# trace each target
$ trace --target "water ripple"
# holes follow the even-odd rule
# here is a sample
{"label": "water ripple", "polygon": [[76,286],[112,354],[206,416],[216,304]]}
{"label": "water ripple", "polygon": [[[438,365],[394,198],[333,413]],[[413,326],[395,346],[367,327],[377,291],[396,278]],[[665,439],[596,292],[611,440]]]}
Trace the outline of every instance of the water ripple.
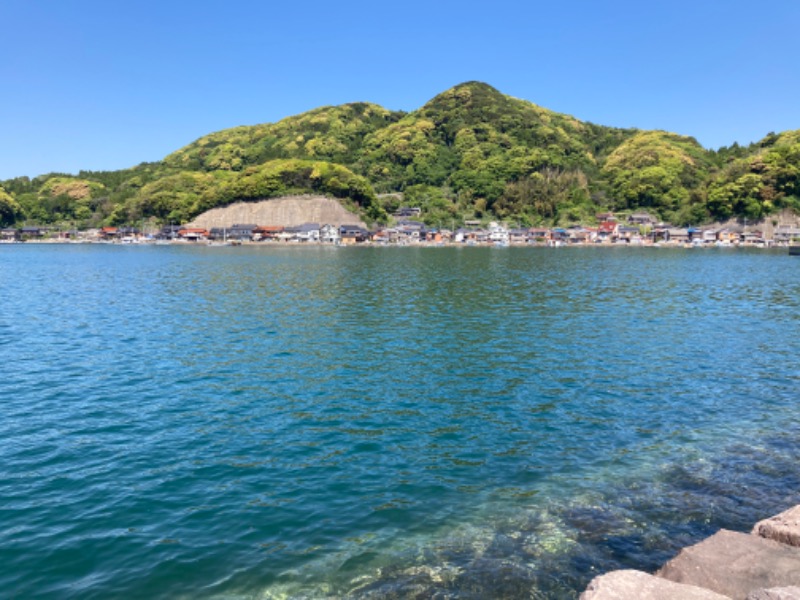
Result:
{"label": "water ripple", "polygon": [[0,411],[0,588],[18,596],[96,598],[130,595],[146,597],[572,598],[596,572],[619,567],[653,568],[677,548],[723,526],[740,529],[799,500],[800,462],[795,404],[800,376],[795,360],[800,350],[800,262],[772,252],[717,252],[513,249],[144,248],[19,246],[3,254],[0,277],[17,283],[4,291],[0,343],[4,367]]}

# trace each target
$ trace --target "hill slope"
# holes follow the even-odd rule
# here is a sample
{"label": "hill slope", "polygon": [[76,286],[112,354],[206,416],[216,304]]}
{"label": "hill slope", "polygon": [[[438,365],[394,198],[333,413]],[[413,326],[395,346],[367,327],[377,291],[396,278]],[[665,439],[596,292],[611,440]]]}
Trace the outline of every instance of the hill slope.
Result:
{"label": "hill slope", "polygon": [[358,215],[347,210],[336,200],[322,196],[291,196],[256,202],[239,202],[219,208],[215,208],[201,214],[192,221],[189,226],[209,229],[213,227],[226,228],[238,223],[243,224],[266,224],[280,226],[296,226],[308,223],[328,224],[337,226],[344,225],[365,225]]}
{"label": "hill slope", "polygon": [[289,194],[315,193],[338,198],[369,222],[383,222],[400,201],[396,194],[379,197],[375,192],[404,192],[402,203],[422,208],[422,218],[430,223],[452,222],[464,218],[502,218],[528,224],[591,222],[597,212],[647,210],[678,225],[735,217],[760,218],[783,209],[800,210],[800,130],[767,135],[760,143],[708,151],[692,138],[665,132],[614,128],[593,124],[505,95],[483,82],[466,82],[441,93],[417,110],[405,114],[365,102],[319,108],[273,123],[238,127],[209,134],[167,156],[163,161],[114,172],[81,172],[77,177],[60,174],[0,181],[0,220],[3,224],[32,222],[83,226],[132,223],[147,219],[157,222],[185,222],[210,209],[242,201],[254,201]]}
{"label": "hill slope", "polygon": [[364,137],[398,120],[404,113],[390,111],[374,104],[366,103],[353,103],[340,106],[321,107],[302,114],[286,118],[276,123],[237,127],[210,134],[201,138],[168,156],[163,161],[165,166],[177,169],[211,171],[220,169],[237,171],[275,159],[296,158],[332,162],[347,165],[354,163],[362,145]]}

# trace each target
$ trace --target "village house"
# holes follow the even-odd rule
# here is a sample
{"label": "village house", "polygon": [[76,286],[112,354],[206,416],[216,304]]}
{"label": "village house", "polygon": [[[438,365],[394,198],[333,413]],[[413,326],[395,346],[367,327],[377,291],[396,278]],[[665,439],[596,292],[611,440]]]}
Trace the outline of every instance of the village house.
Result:
{"label": "village house", "polygon": [[763,235],[761,231],[754,231],[746,231],[741,234],[740,239],[741,243],[747,245],[760,245],[764,243]]}
{"label": "village house", "polygon": [[438,230],[427,230],[425,237],[426,241],[434,243],[442,243],[445,238],[445,232]]}
{"label": "village house", "polygon": [[[285,228],[282,226],[254,226],[250,234],[253,241],[272,241],[280,238],[281,235],[285,232]],[[250,226],[243,226],[245,229]]]}
{"label": "village house", "polygon": [[127,226],[123,226],[118,229],[118,234],[121,236],[137,236],[141,233],[139,229],[134,227]]}
{"label": "village house", "polygon": [[776,243],[790,243],[796,240],[800,240],[800,227],[783,225],[776,227],[773,234],[773,238]]}
{"label": "village house", "polygon": [[561,245],[567,243],[569,239],[569,233],[566,229],[562,228],[553,228],[550,232],[550,245]]}
{"label": "village house", "polygon": [[408,217],[419,216],[421,213],[421,208],[417,207],[402,207],[395,211],[393,216],[398,217]]}
{"label": "village house", "polygon": [[320,225],[317,223],[305,223],[295,227],[295,239],[300,242],[319,242],[320,238]]}
{"label": "village house", "polygon": [[669,228],[667,231],[667,236],[666,241],[670,243],[682,244],[690,242],[690,231],[686,228]]}
{"label": "village house", "polygon": [[418,242],[426,239],[426,227],[424,223],[413,221],[404,220],[397,223],[395,229],[399,239],[405,239],[411,242]]}
{"label": "village house", "polygon": [[254,233],[258,226],[254,224],[234,224],[228,229],[228,233],[227,235],[229,240],[247,241],[252,240]]}
{"label": "village house", "polygon": [[382,228],[373,233],[372,239],[374,243],[383,244],[387,244],[395,240],[391,237],[394,235],[396,239],[396,231],[392,228]]}
{"label": "village house", "polygon": [[738,242],[739,237],[738,233],[732,231],[728,228],[722,228],[715,231],[716,241],[724,245],[732,244],[734,241]]}
{"label": "village house", "polygon": [[158,234],[156,234],[156,239],[168,240],[172,240],[178,238],[178,233],[183,227],[179,225],[174,225],[170,224],[162,227]]}
{"label": "village house", "polygon": [[650,233],[653,243],[661,242],[665,242],[668,240],[669,232],[669,227],[665,225],[666,226],[658,226],[654,228]]}
{"label": "village house", "polygon": [[23,239],[33,239],[42,238],[46,236],[50,231],[48,227],[44,226],[25,226],[20,229],[20,233]]}
{"label": "village house", "polygon": [[455,243],[464,243],[468,241],[473,233],[472,230],[464,228],[459,228],[453,233],[452,240]]}
{"label": "village house", "polygon": [[80,232],[76,229],[69,229],[71,230],[58,231],[58,238],[64,240],[74,240],[80,238]]}
{"label": "village house", "polygon": [[0,240],[5,241],[18,241],[20,238],[20,231],[15,228],[5,228],[0,230]]}
{"label": "village house", "polygon": [[528,230],[523,228],[513,228],[508,231],[508,240],[510,244],[520,245],[521,244],[526,244],[528,241]]}
{"label": "village house", "polygon": [[222,240],[227,240],[227,228],[217,227],[212,227],[209,231],[208,235],[208,239],[213,241]]}
{"label": "village house", "polygon": [[628,218],[628,223],[635,225],[651,226],[656,224],[657,220],[653,216],[648,213],[632,213]]}
{"label": "village house", "polygon": [[711,245],[717,242],[717,229],[707,228],[707,229],[697,230],[693,235],[693,241],[698,241],[705,245]]}
{"label": "village house", "polygon": [[496,222],[490,222],[488,229],[488,238],[489,242],[500,245],[504,245],[509,243],[509,232],[504,226],[499,224]]}
{"label": "village house", "polygon": [[132,243],[140,238],[140,232],[136,227],[125,226],[121,227],[117,230],[117,237],[121,242],[126,243]]}
{"label": "village house", "polygon": [[543,228],[532,228],[528,230],[528,242],[543,243],[550,239],[550,230]]}
{"label": "village house", "polygon": [[579,226],[572,226],[567,229],[568,233],[568,244],[583,244],[591,242],[592,231]]}
{"label": "village house", "polygon": [[641,242],[639,227],[625,226],[619,225],[616,230],[616,241],[620,241],[628,243]]}
{"label": "village house", "polygon": [[325,224],[320,227],[320,242],[325,243],[337,244],[340,240],[339,229],[335,225]]}
{"label": "village house", "polygon": [[119,229],[116,227],[107,226],[109,227],[104,227],[100,229],[99,233],[99,237],[104,240],[111,240],[116,239],[119,235]]}
{"label": "village house", "polygon": [[583,229],[586,234],[586,242],[593,243],[598,243],[597,234],[598,227],[584,227]]}
{"label": "village house", "polygon": [[182,228],[178,233],[178,238],[187,241],[192,242],[196,242],[208,239],[209,232],[203,228]]}
{"label": "village house", "polygon": [[476,243],[483,244],[488,243],[489,239],[489,231],[481,228],[474,231],[474,242]]}
{"label": "village house", "polygon": [[618,226],[616,221],[605,220],[598,225],[595,241],[602,243],[611,243],[614,239],[616,235],[617,227]]}
{"label": "village house", "polygon": [[358,225],[340,225],[339,232],[340,242],[343,244],[351,244],[360,243],[369,240],[369,231]]}

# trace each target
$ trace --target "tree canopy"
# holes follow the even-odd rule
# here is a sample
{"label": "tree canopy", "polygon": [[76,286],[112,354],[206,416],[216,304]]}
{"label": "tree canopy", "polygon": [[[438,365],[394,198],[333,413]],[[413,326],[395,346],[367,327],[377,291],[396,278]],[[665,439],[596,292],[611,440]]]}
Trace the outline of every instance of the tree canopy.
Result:
{"label": "tree canopy", "polygon": [[5,226],[14,223],[22,214],[22,210],[19,204],[0,186],[0,226]]}
{"label": "tree canopy", "polygon": [[200,138],[159,161],[119,171],[52,174],[1,181],[0,214],[3,223],[67,223],[80,227],[130,223],[146,218],[163,223],[188,221],[204,210],[238,201],[252,201],[286,194],[319,193],[338,198],[369,221],[383,221],[400,201],[422,209],[422,219],[432,224],[471,218],[497,218],[529,224],[561,224],[590,221],[602,210],[635,211],[643,208],[679,225],[733,217],[760,218],[782,208],[800,209],[800,130],[767,134],[759,143],[706,150],[692,138],[666,132],[615,128],[589,123],[503,94],[483,82],[466,82],[441,93],[415,111],[406,113],[363,102],[323,107],[271,123],[227,129]]}

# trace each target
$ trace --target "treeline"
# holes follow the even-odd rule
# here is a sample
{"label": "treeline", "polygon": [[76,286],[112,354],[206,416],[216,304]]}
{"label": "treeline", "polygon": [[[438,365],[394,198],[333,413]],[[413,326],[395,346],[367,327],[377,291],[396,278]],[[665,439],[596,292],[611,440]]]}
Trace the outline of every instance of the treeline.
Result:
{"label": "treeline", "polygon": [[321,108],[274,123],[223,130],[202,138],[159,161],[115,172],[82,172],[75,176],[56,174],[0,182],[0,219],[2,223],[70,224],[76,227],[126,224],[148,219],[158,222],[186,222],[207,209],[239,201],[259,200],[287,194],[313,192],[339,197],[369,221],[382,222],[400,204],[422,208],[422,218],[430,224],[446,224],[466,218],[497,218],[534,226],[591,222],[597,212],[646,210],[665,220],[682,226],[733,217],[759,219],[785,207],[800,211],[800,130],[768,135],[758,143],[709,151],[692,138],[660,131],[643,131],[598,126],[504,95],[486,84],[471,82],[451,88],[412,113],[393,112],[368,102]]}

